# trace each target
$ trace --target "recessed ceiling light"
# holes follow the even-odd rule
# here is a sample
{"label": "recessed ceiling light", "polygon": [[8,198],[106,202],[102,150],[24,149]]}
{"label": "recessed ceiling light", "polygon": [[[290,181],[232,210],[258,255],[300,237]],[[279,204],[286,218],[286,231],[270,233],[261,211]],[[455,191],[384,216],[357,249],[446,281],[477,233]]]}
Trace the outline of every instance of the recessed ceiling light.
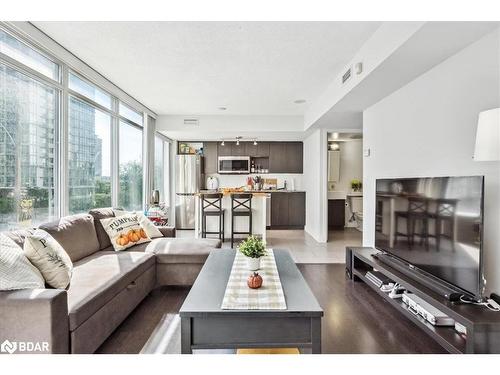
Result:
{"label": "recessed ceiling light", "polygon": [[306,103],[306,100],[304,99],[298,99],[293,102],[296,104],[301,104]]}
{"label": "recessed ceiling light", "polygon": [[218,107],[219,110],[223,111],[227,110],[227,107]]}

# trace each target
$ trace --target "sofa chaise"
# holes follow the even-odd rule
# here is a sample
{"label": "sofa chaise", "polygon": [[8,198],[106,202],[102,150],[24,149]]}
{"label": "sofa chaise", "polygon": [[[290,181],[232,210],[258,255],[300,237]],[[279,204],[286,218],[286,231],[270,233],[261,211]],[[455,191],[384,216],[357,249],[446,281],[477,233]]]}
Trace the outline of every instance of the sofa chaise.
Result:
{"label": "sofa chaise", "polygon": [[[88,214],[78,214],[62,218],[55,222],[38,226],[52,235],[64,248],[73,262],[73,275],[68,289],[30,289],[0,292],[0,342],[7,340],[14,342],[23,341],[48,343],[49,353],[93,353],[146,296],[156,287],[168,285],[192,285],[211,250],[222,246],[219,239],[189,239],[175,238],[175,228],[159,228],[164,237],[155,239],[150,242],[134,246],[124,251],[114,251],[109,238],[101,224],[100,219],[114,217],[112,208],[92,209]],[[22,247],[29,230],[20,230],[5,233]]]}

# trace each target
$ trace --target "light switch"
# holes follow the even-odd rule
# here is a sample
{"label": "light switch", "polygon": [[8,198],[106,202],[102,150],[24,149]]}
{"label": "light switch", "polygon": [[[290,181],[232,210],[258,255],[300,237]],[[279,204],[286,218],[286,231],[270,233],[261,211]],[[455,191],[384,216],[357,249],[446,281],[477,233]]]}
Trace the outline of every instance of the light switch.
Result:
{"label": "light switch", "polygon": [[370,155],[370,148],[365,148],[363,151],[364,158],[365,157],[369,157]]}

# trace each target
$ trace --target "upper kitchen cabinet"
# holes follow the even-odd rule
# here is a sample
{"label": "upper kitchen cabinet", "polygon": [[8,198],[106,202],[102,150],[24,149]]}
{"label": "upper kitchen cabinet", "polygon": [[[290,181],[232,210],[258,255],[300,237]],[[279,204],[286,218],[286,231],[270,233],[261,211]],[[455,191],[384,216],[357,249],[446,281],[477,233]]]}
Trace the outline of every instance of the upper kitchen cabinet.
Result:
{"label": "upper kitchen cabinet", "polygon": [[303,173],[303,146],[302,142],[270,142],[269,167],[270,173]]}
{"label": "upper kitchen cabinet", "polygon": [[248,156],[247,152],[246,147],[248,143],[246,142],[240,142],[239,146],[236,142],[233,143],[231,143],[231,155],[229,156]]}
{"label": "upper kitchen cabinet", "polygon": [[245,155],[252,157],[258,157],[260,158],[269,157],[270,151],[270,143],[268,142],[260,142],[256,145],[253,144],[253,142],[247,142],[246,145],[246,150],[247,154]]}
{"label": "upper kitchen cabinet", "polygon": [[303,173],[303,142],[287,142],[286,145],[287,169],[287,173]]}
{"label": "upper kitchen cabinet", "polygon": [[214,174],[218,172],[218,142],[204,142],[203,150],[204,158],[204,166],[205,174]]}
{"label": "upper kitchen cabinet", "polygon": [[287,173],[287,166],[286,147],[286,143],[282,142],[270,142],[269,169],[269,173]]}
{"label": "upper kitchen cabinet", "polygon": [[219,142],[217,142],[217,151],[218,149],[217,155],[220,156],[232,156],[231,152],[232,152],[231,148],[231,144],[229,142],[225,142],[225,145],[223,145]]}

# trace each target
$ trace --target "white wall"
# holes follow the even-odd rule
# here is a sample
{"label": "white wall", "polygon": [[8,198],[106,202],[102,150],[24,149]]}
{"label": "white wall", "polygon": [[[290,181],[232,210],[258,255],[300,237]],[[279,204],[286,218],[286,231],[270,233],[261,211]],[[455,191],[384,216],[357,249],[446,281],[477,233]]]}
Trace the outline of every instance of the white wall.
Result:
{"label": "white wall", "polygon": [[316,129],[304,141],[304,164],[303,185],[306,192],[306,221],[305,230],[318,242],[327,242],[327,141],[327,133],[325,129]]}
{"label": "white wall", "polygon": [[334,185],[336,186],[335,190],[340,191],[344,191],[347,193],[351,192],[351,180],[356,179],[363,180],[363,159],[362,154],[363,144],[362,140],[352,140],[354,141],[339,142],[340,150],[340,176],[339,181]]}
{"label": "white wall", "polygon": [[500,42],[499,33],[495,32],[484,37],[371,107],[364,112],[363,124],[364,132],[364,147],[371,149],[371,156],[364,158],[364,221],[363,244],[371,247],[374,243],[375,179],[384,177],[470,175],[485,175],[485,215],[484,222],[485,274],[488,284],[486,290],[500,292],[500,162],[476,162],[472,160],[478,112],[500,106],[499,46]]}

